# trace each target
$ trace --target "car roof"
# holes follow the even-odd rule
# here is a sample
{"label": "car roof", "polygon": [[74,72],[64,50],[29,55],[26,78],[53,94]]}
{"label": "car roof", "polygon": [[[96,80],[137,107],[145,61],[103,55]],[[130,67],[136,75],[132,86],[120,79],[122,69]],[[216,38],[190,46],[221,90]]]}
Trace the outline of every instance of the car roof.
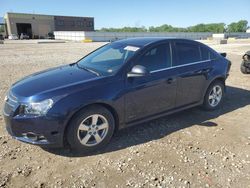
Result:
{"label": "car roof", "polygon": [[121,43],[123,44],[136,46],[141,47],[157,42],[163,41],[171,39],[175,39],[176,38],[164,37],[143,37],[139,38],[130,38],[116,41],[113,43]]}

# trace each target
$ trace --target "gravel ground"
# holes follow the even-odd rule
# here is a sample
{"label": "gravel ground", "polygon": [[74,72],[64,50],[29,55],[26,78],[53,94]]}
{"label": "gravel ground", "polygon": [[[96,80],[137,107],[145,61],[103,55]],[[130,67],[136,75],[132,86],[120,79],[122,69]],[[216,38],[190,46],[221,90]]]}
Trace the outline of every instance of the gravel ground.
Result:
{"label": "gravel ground", "polygon": [[[0,187],[133,187],[237,187],[241,188],[250,187],[250,81],[250,75],[242,75],[239,70],[242,54],[250,48],[250,43],[242,43],[238,42],[233,44],[211,46],[219,51],[224,51],[228,53],[228,57],[232,62],[232,66],[229,79],[227,81],[228,86],[226,99],[222,108],[212,112],[205,112],[198,107],[123,130],[115,135],[108,147],[96,154],[88,156],[73,154],[68,150],[56,149],[45,150],[35,146],[22,143],[11,138],[6,132],[2,115],[0,115]],[[25,76],[38,71],[59,65],[72,63],[87,53],[104,43],[64,43],[62,44],[8,44],[0,45],[0,106],[2,106],[5,94],[12,83]]]}

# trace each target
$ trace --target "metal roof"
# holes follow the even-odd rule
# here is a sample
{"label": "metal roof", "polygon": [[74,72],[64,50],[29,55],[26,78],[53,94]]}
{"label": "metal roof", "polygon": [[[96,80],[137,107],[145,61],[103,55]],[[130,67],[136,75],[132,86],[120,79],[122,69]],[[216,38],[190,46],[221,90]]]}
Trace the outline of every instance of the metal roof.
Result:
{"label": "metal roof", "polygon": [[138,37],[140,38],[133,38],[125,39],[117,41],[119,43],[125,43],[131,45],[140,46],[144,46],[149,44],[152,43],[165,40],[170,39],[174,39],[171,37],[140,37],[142,38]]}

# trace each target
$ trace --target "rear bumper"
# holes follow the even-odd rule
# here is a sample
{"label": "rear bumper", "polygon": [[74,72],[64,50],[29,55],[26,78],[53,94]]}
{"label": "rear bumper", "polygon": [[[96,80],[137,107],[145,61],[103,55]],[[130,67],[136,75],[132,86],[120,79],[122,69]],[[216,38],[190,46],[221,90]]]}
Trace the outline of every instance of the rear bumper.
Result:
{"label": "rear bumper", "polygon": [[44,147],[63,147],[63,136],[64,130],[61,122],[60,119],[56,118],[41,117],[23,116],[18,116],[18,115],[13,117],[9,115],[4,113],[4,118],[6,126],[6,129],[11,136],[17,140],[27,143],[37,145]]}

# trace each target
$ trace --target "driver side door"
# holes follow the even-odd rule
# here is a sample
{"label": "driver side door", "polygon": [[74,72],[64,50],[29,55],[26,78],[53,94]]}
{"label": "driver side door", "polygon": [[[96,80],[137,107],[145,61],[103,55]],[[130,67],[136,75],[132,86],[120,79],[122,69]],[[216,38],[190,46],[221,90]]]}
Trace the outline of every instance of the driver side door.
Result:
{"label": "driver side door", "polygon": [[127,124],[134,121],[142,118],[147,117],[161,113],[169,110],[175,107],[176,87],[177,86],[175,76],[176,73],[175,70],[171,69],[172,62],[170,46],[170,43],[165,43],[152,47],[143,54],[134,64],[144,66],[150,73],[149,75],[138,77],[127,78],[126,86],[128,91],[125,97],[125,110]]}

